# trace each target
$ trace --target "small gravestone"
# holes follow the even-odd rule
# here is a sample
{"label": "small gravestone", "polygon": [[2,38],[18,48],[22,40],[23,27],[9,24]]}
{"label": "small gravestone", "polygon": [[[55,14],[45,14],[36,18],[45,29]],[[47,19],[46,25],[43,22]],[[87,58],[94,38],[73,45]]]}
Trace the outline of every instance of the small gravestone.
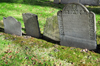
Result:
{"label": "small gravestone", "polygon": [[37,15],[29,13],[24,13],[22,14],[25,26],[26,34],[30,36],[32,36],[38,38],[40,37],[40,30],[38,22],[38,18]]}
{"label": "small gravestone", "polygon": [[44,30],[43,35],[53,40],[58,41],[59,41],[59,37],[60,39],[59,34],[59,28],[58,23],[57,16],[54,16],[50,18],[47,18]]}
{"label": "small gravestone", "polygon": [[5,17],[3,18],[4,28],[5,33],[14,34],[20,36],[22,36],[21,27],[21,23],[16,20],[16,19],[10,16],[6,18]]}
{"label": "small gravestone", "polygon": [[96,25],[95,14],[93,12],[89,12],[86,7],[81,4],[73,3],[69,3],[71,4],[68,4],[64,7],[62,11],[58,11],[58,19],[60,34],[60,42],[61,40],[60,44],[65,46],[69,46],[82,48],[86,48],[90,50],[96,49],[97,44],[96,43]]}

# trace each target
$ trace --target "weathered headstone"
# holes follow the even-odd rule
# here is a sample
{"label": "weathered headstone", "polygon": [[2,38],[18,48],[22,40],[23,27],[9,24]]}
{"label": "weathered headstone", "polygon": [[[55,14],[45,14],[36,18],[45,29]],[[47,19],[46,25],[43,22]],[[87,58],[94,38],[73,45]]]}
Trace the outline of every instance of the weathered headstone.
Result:
{"label": "weathered headstone", "polygon": [[[73,3],[80,3],[86,5],[100,5],[100,0],[60,0],[62,4]],[[59,3],[58,0],[54,0],[54,3]]]}
{"label": "weathered headstone", "polygon": [[78,3],[80,1],[78,0],[61,0],[61,3]]}
{"label": "weathered headstone", "polygon": [[4,29],[5,33],[14,34],[20,36],[22,36],[21,27],[21,23],[19,22],[14,18],[10,16],[6,18],[4,16],[3,20],[4,24]]}
{"label": "weathered headstone", "polygon": [[37,15],[29,13],[24,13],[22,14],[23,18],[26,32],[26,34],[34,37],[39,38],[41,34],[40,35],[40,30],[38,22],[38,18]]}
{"label": "weathered headstone", "polygon": [[79,0],[80,2],[80,3],[88,5],[98,5],[99,4],[99,0]]}
{"label": "weathered headstone", "polygon": [[90,50],[96,49],[97,44],[96,43],[96,25],[95,14],[93,12],[89,12],[86,7],[81,4],[75,3],[70,3],[72,4],[67,4],[63,9],[62,11],[58,11],[57,16],[58,14],[58,19],[60,34],[60,42],[61,40],[60,44],[65,46],[69,46],[82,48],[86,48]]}
{"label": "weathered headstone", "polygon": [[54,3],[59,3],[59,0],[54,0]]}
{"label": "weathered headstone", "polygon": [[58,23],[57,16],[54,16],[50,18],[47,18],[44,30],[43,35],[53,40],[58,41],[59,41],[60,37],[59,36],[59,28]]}

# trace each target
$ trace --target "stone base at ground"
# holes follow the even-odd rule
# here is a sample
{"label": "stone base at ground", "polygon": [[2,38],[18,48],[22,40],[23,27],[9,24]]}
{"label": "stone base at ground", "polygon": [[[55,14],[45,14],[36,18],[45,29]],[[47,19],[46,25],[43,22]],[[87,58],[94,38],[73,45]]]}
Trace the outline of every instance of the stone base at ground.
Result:
{"label": "stone base at ground", "polygon": [[93,50],[97,48],[97,46],[96,41],[92,40],[89,40],[77,38],[69,36],[64,36],[66,37],[63,37],[60,43],[60,44],[64,46],[75,47],[85,49]]}

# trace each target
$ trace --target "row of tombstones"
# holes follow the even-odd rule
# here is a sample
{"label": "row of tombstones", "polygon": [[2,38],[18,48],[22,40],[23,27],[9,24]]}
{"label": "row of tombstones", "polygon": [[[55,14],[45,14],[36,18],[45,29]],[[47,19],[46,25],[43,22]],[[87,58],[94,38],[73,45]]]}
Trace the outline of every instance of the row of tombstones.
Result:
{"label": "row of tombstones", "polygon": [[[90,50],[92,50],[96,49],[97,45],[96,42],[96,25],[95,14],[93,12],[89,12],[87,8],[83,5],[78,3],[69,3],[71,4],[67,4],[61,11],[58,11],[57,16],[54,16],[50,18],[47,18],[47,19],[44,30],[43,35],[56,41],[60,41],[60,44],[64,46],[69,46],[73,47],[86,48]],[[38,22],[37,15],[32,14],[28,13],[22,13],[24,22],[27,35],[33,36],[36,37],[40,37],[40,31]],[[19,22],[15,19],[13,17],[9,17],[7,18],[3,18],[4,25],[4,29],[6,33],[10,33],[10,34],[14,33],[14,34],[22,36],[20,35],[22,35],[21,30],[21,26],[20,22]]]}
{"label": "row of tombstones", "polygon": [[80,3],[86,5],[100,5],[100,0],[54,0],[54,3],[59,3],[63,4],[72,3]]}
{"label": "row of tombstones", "polygon": [[[39,38],[40,36],[40,31],[38,22],[38,18],[37,15],[29,13],[24,13],[22,14],[25,26],[25,28],[27,35],[33,36]],[[10,16],[6,18],[5,17],[3,18],[4,26],[4,30],[6,33],[13,34],[20,36],[22,36],[21,25],[21,23],[19,22],[14,18]]]}

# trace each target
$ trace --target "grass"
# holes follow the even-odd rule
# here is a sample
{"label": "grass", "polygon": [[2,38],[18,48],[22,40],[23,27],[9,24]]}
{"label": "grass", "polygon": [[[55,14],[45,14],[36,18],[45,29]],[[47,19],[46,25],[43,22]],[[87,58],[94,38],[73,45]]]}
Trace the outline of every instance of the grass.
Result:
{"label": "grass", "polygon": [[[41,0],[43,1],[38,1],[38,4],[37,1],[32,4],[28,3],[29,4],[23,3],[8,3],[4,2],[0,3],[0,65],[3,66],[36,66],[67,66],[99,66],[100,64],[100,53],[96,53],[93,51],[91,51],[84,49],[77,48],[71,47],[60,46],[60,45],[54,43],[48,42],[42,39],[38,39],[33,37],[22,35],[24,36],[19,36],[7,34],[6,35],[3,31],[3,17],[13,16],[15,18],[22,24],[22,28],[25,28],[23,23],[22,14],[23,13],[29,12],[30,13],[37,14],[38,16],[39,24],[41,32],[42,33],[43,33],[44,25],[46,22],[46,18],[50,17],[57,14],[57,11],[61,10],[64,6],[63,4],[55,4],[51,2],[53,1],[47,2],[49,1],[45,1]],[[96,6],[89,6],[88,9],[96,13],[96,17],[97,23],[96,21],[97,27],[97,40],[98,48],[100,49],[99,47],[100,43],[100,24],[100,15],[99,10],[100,12],[99,6],[95,7]],[[25,32],[24,29],[23,32]]]}
{"label": "grass", "polygon": [[[40,63],[40,66],[45,65],[49,66],[53,66],[54,63],[57,66],[59,66],[61,64],[62,66],[66,65],[70,66],[73,65],[71,66],[81,65],[85,65],[89,66],[87,65],[93,66],[91,65],[98,66],[100,65],[100,54],[86,50],[86,51],[83,49],[71,47],[60,46],[56,44],[51,43],[41,39],[37,39],[33,37],[25,36],[22,37],[8,34],[2,33],[0,39],[3,40],[4,44],[3,42],[3,48],[1,48],[2,52],[0,52],[1,59],[0,60],[0,65],[16,65],[20,64],[22,66],[29,65],[31,65],[29,66],[34,65],[38,66]],[[6,42],[7,41],[9,42]],[[4,45],[5,44],[7,45]]]}
{"label": "grass", "polygon": [[[60,6],[60,5],[57,7],[58,6],[52,3],[46,2],[45,4],[44,2],[38,5],[38,4],[29,5],[27,4],[20,4],[16,3],[18,4],[14,3],[0,3],[0,9],[1,7],[0,14],[1,16],[0,17],[1,23],[3,18],[4,17],[13,16],[15,18],[20,22],[21,22],[22,26],[23,29],[24,27],[23,18],[22,17],[22,13],[32,13],[38,15],[39,25],[40,25],[41,33],[43,33],[43,27],[46,22],[46,18],[50,17],[57,14],[57,11],[59,11],[61,7]],[[51,5],[53,6],[50,6]]]}

